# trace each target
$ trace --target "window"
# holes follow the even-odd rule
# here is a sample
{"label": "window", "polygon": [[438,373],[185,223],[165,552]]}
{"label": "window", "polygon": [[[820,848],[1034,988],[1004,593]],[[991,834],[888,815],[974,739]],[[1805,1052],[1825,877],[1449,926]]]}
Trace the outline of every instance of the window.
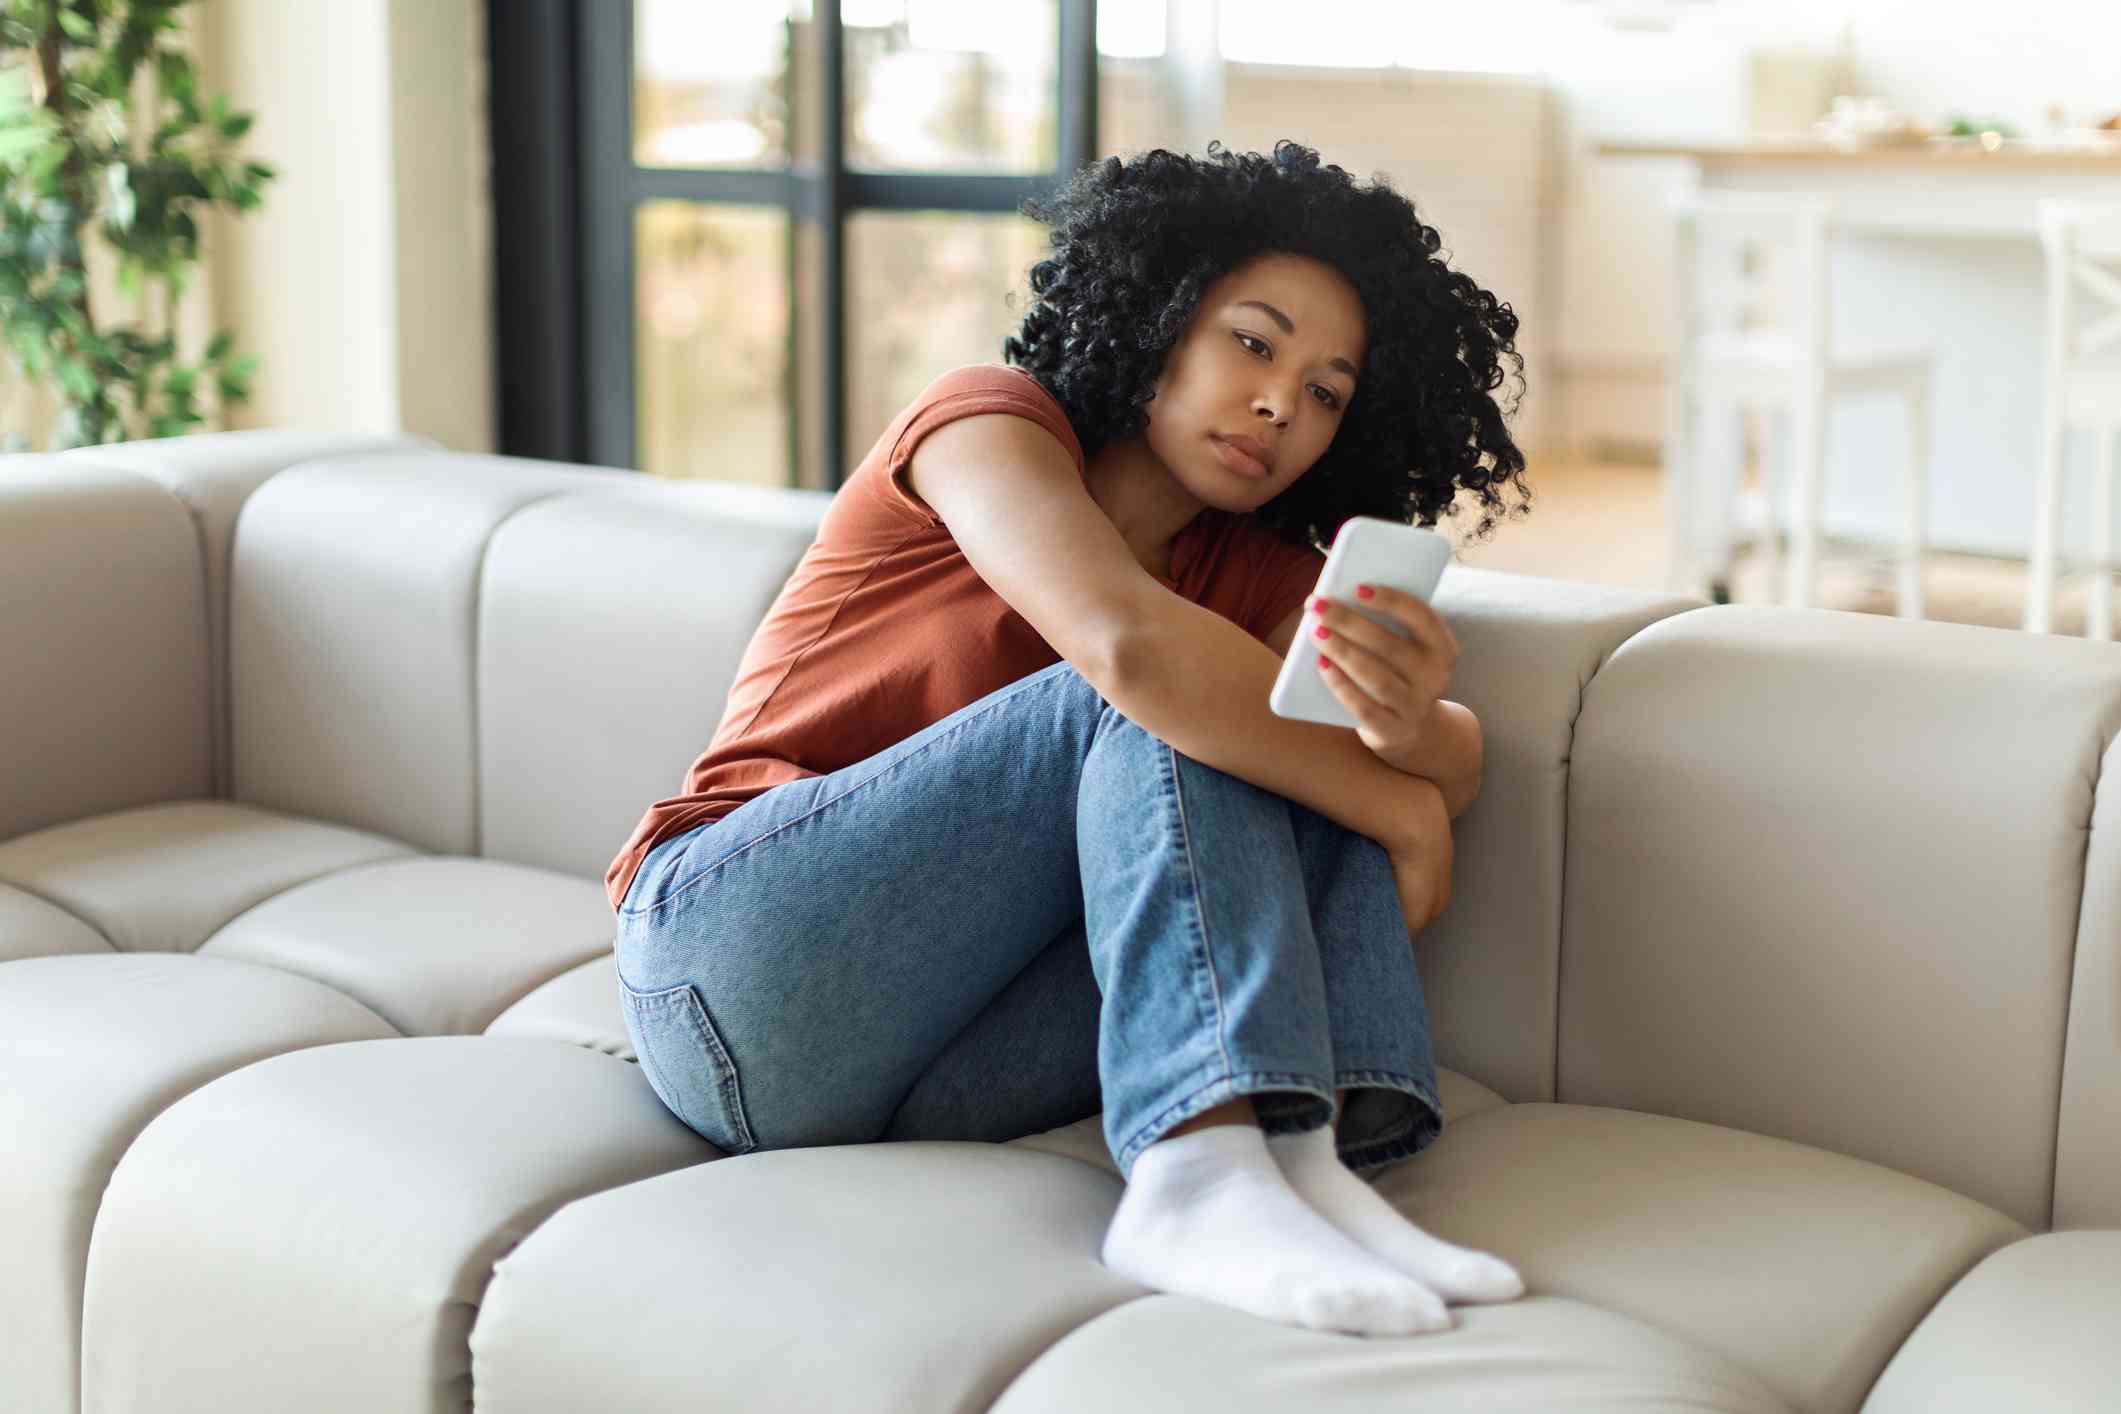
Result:
{"label": "window", "polygon": [[[1024,199],[1050,190],[1096,151],[1096,37],[1094,0],[488,0],[493,76],[498,307],[503,451],[685,476],[834,489],[901,406],[949,365],[1001,359],[1001,340],[1021,318],[1030,267],[1045,249],[1043,227],[1018,213]],[[1162,37],[1137,13],[1104,26],[1117,42],[1144,51]]]}

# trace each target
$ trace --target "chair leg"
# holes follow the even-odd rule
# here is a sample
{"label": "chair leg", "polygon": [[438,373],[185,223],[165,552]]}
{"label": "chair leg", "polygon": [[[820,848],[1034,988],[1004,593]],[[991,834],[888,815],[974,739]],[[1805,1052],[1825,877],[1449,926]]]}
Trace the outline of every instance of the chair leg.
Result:
{"label": "chair leg", "polygon": [[1818,547],[1823,511],[1825,408],[1823,374],[1800,375],[1791,406],[1791,447],[1792,488],[1791,507],[1792,543],[1783,601],[1790,607],[1811,607],[1816,597]]}
{"label": "chair leg", "polygon": [[1692,552],[1693,485],[1697,478],[1697,458],[1691,445],[1692,395],[1683,376],[1675,376],[1666,384],[1668,402],[1662,460],[1662,475],[1666,540],[1665,586],[1670,593],[1697,593]]}
{"label": "chair leg", "polygon": [[1788,441],[1787,412],[1783,406],[1770,402],[1763,409],[1760,464],[1761,486],[1768,513],[1768,523],[1761,543],[1766,579],[1770,585],[1782,585],[1786,571],[1786,542],[1778,508],[1782,506],[1782,495],[1788,482]]}
{"label": "chair leg", "polygon": [[2109,642],[2113,637],[2113,617],[2115,462],[2114,443],[2121,426],[2108,425],[2095,428],[2094,513],[2092,560],[2093,571],[2088,580],[2087,622],[2086,637]]}
{"label": "chair leg", "polygon": [[1913,619],[1925,618],[1923,595],[1923,562],[1928,506],[1928,431],[1929,415],[1928,378],[1926,372],[1915,375],[1907,384],[1908,426],[1908,450],[1903,472],[1905,514],[1897,593],[1898,616]]}
{"label": "chair leg", "polygon": [[2059,524],[2061,466],[2065,434],[2060,408],[2054,405],[2055,393],[2049,392],[2049,406],[2045,413],[2033,501],[2033,521],[2023,626],[2026,632],[2051,633]]}
{"label": "chair leg", "polygon": [[[1711,390],[1700,399],[1693,438],[1695,474],[1690,483],[1697,498],[1695,546],[1712,585],[1729,586],[1733,576],[1736,542],[1735,521],[1744,453],[1743,405],[1731,395]],[[1728,602],[1728,593],[1717,602]]]}

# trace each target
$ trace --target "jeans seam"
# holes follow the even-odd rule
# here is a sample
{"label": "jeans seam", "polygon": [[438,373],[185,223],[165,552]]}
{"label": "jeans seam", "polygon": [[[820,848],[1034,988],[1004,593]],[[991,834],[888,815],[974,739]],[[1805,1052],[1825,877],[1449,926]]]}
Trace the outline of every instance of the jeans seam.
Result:
{"label": "jeans seam", "polygon": [[1165,758],[1178,818],[1181,848],[1186,866],[1186,875],[1194,919],[1214,1004],[1215,1033],[1225,1075],[1233,1074],[1234,1066],[1228,1051],[1226,1031],[1227,1018],[1216,973],[1213,944],[1200,894],[1199,874],[1194,864],[1186,815],[1182,784],[1179,777],[1175,749],[1165,743]]}
{"label": "jeans seam", "polygon": [[[773,828],[733,850],[647,908],[619,911],[630,916],[643,916],[657,912],[716,872],[725,864],[771,837],[797,824],[891,773],[900,766],[917,758],[936,746],[953,738],[961,731],[1018,694],[1014,692],[1001,692],[992,703],[918,749],[898,758],[889,765],[852,785],[830,799],[816,804],[804,813]],[[1024,683],[1044,672],[1051,671],[1048,667],[1017,681]]]}

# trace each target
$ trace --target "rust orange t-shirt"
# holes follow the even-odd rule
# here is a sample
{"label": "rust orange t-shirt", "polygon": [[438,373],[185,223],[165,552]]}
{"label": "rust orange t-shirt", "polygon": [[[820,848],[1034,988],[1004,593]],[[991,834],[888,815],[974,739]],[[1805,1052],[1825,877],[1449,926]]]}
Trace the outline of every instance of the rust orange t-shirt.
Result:
{"label": "rust orange t-shirt", "polygon": [[[620,908],[641,861],[661,841],[718,818],[778,784],[843,768],[875,755],[964,706],[1060,660],[1060,655],[973,570],[944,523],[904,480],[906,466],[923,437],[956,418],[995,412],[1027,417],[1054,434],[1084,472],[1082,448],[1060,405],[1030,374],[1011,366],[984,364],[957,368],[936,379],[893,420],[828,506],[817,534],[746,647],[719,724],[708,746],[689,769],[681,793],[653,803],[606,872],[611,907]],[[1317,550],[1288,543],[1247,516],[1206,507],[1173,540],[1167,588],[1237,624],[1262,641],[1313,589],[1325,560]]]}

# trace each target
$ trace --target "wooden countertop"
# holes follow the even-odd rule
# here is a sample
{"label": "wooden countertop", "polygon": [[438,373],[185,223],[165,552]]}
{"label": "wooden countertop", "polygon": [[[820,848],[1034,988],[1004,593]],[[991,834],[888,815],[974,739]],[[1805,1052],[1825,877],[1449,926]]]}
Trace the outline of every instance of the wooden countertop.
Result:
{"label": "wooden countertop", "polygon": [[1910,143],[1883,143],[1852,147],[1799,138],[1704,144],[1674,143],[1599,142],[1594,149],[1597,155],[1617,157],[1684,157],[1705,160],[1774,163],[1825,162],[1855,164],[1980,166],[2017,169],[2061,166],[2121,173],[2121,133],[2083,143],[2061,143],[2031,140],[2005,140],[1993,148],[1984,147],[1978,138],[1942,138]]}

